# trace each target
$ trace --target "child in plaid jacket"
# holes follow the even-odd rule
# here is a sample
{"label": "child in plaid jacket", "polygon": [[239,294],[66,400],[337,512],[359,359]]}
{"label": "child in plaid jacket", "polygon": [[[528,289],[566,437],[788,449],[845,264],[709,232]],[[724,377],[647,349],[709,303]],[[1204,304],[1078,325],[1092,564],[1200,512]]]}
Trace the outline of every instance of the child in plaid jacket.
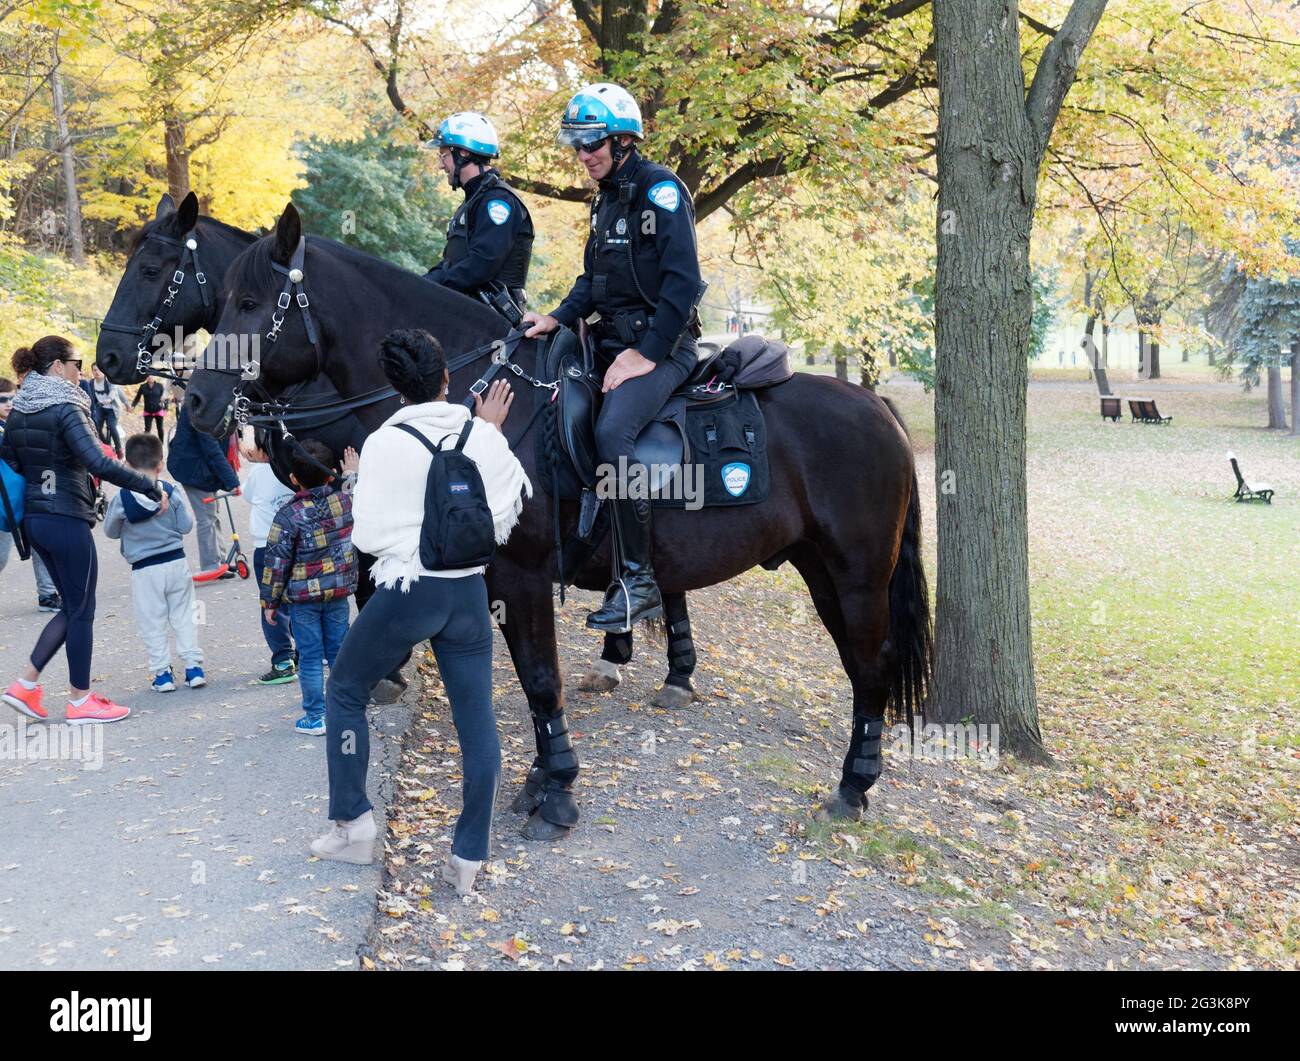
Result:
{"label": "child in plaid jacket", "polygon": [[304,715],[294,725],[302,733],[325,735],[324,662],[332,668],[349,625],[349,598],[355,591],[358,575],[357,555],[351,541],[352,523],[350,471],[340,489],[325,468],[334,466],[334,456],[324,444],[307,439],[293,457],[291,481],[299,490],[277,513],[268,533],[259,588],[265,620],[275,626],[278,610],[285,607],[299,654],[299,675]]}

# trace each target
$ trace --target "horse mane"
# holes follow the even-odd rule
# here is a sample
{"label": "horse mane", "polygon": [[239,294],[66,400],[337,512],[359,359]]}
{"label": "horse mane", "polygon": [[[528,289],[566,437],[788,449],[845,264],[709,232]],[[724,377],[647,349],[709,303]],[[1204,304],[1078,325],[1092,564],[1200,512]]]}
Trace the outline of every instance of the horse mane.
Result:
{"label": "horse mane", "polygon": [[[432,306],[442,303],[442,309],[450,319],[458,319],[470,325],[478,325],[486,332],[503,332],[506,321],[495,310],[468,296],[427,280],[422,276],[362,250],[322,236],[307,235],[308,248],[323,250],[367,276],[376,272],[390,274],[387,287],[398,282],[423,285],[419,288],[420,298]],[[283,285],[283,275],[274,272],[272,255],[275,239],[274,232],[257,240],[238,256],[232,266],[226,282],[227,290],[238,287],[263,289],[278,288]],[[310,292],[311,278],[309,272],[306,281]]]}
{"label": "horse mane", "polygon": [[[127,249],[127,256],[130,257],[149,234],[164,226],[168,226],[167,233],[179,237],[180,233],[175,231],[174,221],[177,216],[174,212],[163,218],[153,218],[141,225],[135,232]],[[246,231],[209,215],[200,215],[198,220],[223,231],[236,239],[248,240],[258,238],[259,233]]]}

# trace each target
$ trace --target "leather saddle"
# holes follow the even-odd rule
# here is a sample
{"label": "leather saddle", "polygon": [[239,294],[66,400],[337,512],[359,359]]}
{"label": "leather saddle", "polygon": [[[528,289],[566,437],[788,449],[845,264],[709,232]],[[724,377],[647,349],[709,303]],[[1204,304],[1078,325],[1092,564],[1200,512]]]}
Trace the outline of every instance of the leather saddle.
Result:
{"label": "leather saddle", "polygon": [[[598,460],[595,441],[595,426],[602,402],[601,378],[595,369],[593,352],[571,330],[559,331],[546,353],[544,378],[559,380],[557,426],[561,451],[567,456],[580,487],[596,488]],[[701,344],[697,365],[672,395],[658,415],[644,428],[635,441],[635,459],[646,466],[649,476],[648,485],[654,494],[672,491],[691,455],[685,427],[685,407],[717,401],[729,395],[735,388],[729,384],[709,384],[722,350],[713,344]]]}

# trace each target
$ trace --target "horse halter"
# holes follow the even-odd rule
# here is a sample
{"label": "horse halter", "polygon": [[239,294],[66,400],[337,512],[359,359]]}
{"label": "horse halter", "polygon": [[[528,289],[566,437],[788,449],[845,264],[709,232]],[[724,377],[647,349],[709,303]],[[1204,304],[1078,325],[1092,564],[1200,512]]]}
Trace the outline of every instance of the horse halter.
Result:
{"label": "horse halter", "polygon": [[136,371],[143,375],[152,375],[178,382],[184,382],[174,371],[160,370],[153,366],[154,351],[150,348],[154,339],[163,327],[165,312],[173,306],[186,280],[188,267],[192,264],[204,311],[211,313],[213,298],[199,260],[196,229],[191,229],[181,240],[155,232],[146,233],[145,237],[181,249],[178,266],[174,271],[165,296],[157,312],[150,321],[142,326],[124,326],[104,320],[101,324],[101,330],[129,334],[139,334],[143,337],[138,341]]}

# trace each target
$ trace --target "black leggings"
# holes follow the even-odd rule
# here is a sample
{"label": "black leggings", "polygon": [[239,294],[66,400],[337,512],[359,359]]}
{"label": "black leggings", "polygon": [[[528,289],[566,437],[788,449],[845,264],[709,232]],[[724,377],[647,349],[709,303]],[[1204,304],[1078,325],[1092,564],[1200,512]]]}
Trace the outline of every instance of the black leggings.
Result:
{"label": "black leggings", "polygon": [[152,429],[156,429],[159,440],[165,441],[164,434],[164,416],[145,414],[143,418],[144,422],[144,433],[148,434]]}
{"label": "black leggings", "polygon": [[71,688],[89,689],[98,568],[96,551],[90,524],[79,518],[47,514],[32,514],[25,517],[24,524],[33,549],[45,564],[62,600],[60,611],[53,616],[43,630],[30,657],[31,664],[38,672],[43,671],[60,647],[65,648]]}

